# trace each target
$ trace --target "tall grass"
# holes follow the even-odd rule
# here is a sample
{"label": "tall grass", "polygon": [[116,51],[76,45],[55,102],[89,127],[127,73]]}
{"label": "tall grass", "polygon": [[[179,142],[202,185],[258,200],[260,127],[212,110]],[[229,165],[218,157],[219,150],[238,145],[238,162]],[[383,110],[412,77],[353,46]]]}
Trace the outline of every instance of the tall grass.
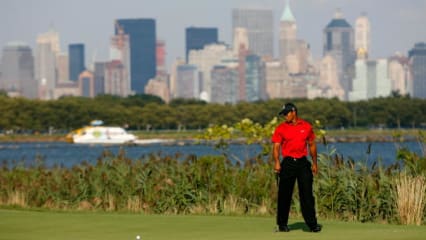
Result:
{"label": "tall grass", "polygon": [[[276,193],[277,189],[271,158],[264,159],[261,155],[238,162],[233,162],[225,156],[205,156],[201,157],[176,155],[151,154],[134,161],[128,158],[123,150],[116,155],[106,151],[99,158],[95,165],[84,163],[68,168],[57,167],[47,168],[40,162],[33,166],[25,167],[18,165],[11,167],[6,163],[0,168],[0,205],[28,208],[66,209],[90,211],[121,211],[143,213],[189,214],[256,215],[274,215],[276,208]],[[393,194],[396,190],[395,180],[401,172],[401,166],[397,164],[383,168],[378,160],[372,164],[342,158],[332,150],[319,155],[320,174],[314,179],[314,190],[318,215],[322,218],[364,222],[398,222],[405,223],[399,209],[399,195]],[[425,217],[424,200],[416,202],[419,208],[415,223],[421,223]],[[291,215],[301,215],[298,203],[298,194],[295,192]],[[415,193],[424,192],[424,179],[416,184]],[[407,186],[415,186],[410,181]]]}
{"label": "tall grass", "polygon": [[396,197],[397,199],[396,204],[398,211],[401,223],[406,224],[412,224],[421,225],[423,216],[423,213],[425,209],[426,194],[426,180],[424,176],[417,176],[415,177],[404,174],[400,174],[402,175],[396,180]]}

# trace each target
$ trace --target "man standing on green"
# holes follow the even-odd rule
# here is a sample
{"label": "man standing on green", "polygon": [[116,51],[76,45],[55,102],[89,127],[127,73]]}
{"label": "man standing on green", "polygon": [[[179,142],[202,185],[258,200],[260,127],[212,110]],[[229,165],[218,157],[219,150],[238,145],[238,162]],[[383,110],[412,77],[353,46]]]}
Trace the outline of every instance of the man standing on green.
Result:
{"label": "man standing on green", "polygon": [[[291,231],[288,227],[288,220],[293,190],[296,179],[298,184],[299,195],[302,213],[305,221],[311,232],[321,232],[321,226],[317,222],[315,207],[315,200],[313,194],[313,175],[318,173],[317,156],[317,150],[315,140],[315,135],[311,124],[302,119],[298,118],[297,109],[293,103],[286,103],[278,114],[285,117],[285,121],[278,125],[274,132],[272,137],[273,147],[273,156],[275,164],[274,169],[280,178],[279,182],[277,214],[277,219],[278,231],[285,232]],[[308,149],[312,160],[312,164],[307,158]],[[282,161],[280,161],[280,149],[282,156]]]}

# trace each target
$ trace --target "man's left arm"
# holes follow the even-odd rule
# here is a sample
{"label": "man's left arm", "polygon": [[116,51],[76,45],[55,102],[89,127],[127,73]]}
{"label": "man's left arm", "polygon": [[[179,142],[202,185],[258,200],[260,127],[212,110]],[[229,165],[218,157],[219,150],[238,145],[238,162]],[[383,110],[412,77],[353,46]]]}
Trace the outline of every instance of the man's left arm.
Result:
{"label": "man's left arm", "polygon": [[310,155],[312,160],[312,171],[314,175],[317,175],[318,171],[317,156],[317,148],[315,140],[315,138],[312,138],[314,139],[308,141]]}

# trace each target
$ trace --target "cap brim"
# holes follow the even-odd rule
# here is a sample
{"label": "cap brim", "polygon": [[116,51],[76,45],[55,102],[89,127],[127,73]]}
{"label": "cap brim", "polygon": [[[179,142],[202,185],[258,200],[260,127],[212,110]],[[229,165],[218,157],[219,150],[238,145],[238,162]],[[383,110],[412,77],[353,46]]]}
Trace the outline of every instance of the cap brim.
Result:
{"label": "cap brim", "polygon": [[284,109],[280,111],[278,115],[287,115],[290,111],[291,110],[285,109]]}

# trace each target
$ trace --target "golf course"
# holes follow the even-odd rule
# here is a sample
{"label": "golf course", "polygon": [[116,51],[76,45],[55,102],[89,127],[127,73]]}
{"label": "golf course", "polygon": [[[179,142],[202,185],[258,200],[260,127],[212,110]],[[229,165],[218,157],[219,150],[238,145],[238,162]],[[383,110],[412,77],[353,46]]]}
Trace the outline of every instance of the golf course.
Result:
{"label": "golf course", "polygon": [[149,215],[129,213],[86,212],[49,211],[0,209],[0,240],[45,240],[49,239],[62,240],[128,240],[137,239],[137,235],[144,240],[187,240],[194,239],[211,240],[216,239],[243,240],[296,239],[301,240],[306,239],[327,240],[334,239],[357,240],[378,239],[395,240],[406,239],[415,240],[425,239],[426,231],[426,226],[380,224],[376,223],[364,223],[344,222],[319,219],[323,227],[323,231],[319,233],[312,233],[307,231],[302,219],[292,219],[289,225],[291,231],[287,233],[275,232],[274,217],[215,216],[181,215]]}

